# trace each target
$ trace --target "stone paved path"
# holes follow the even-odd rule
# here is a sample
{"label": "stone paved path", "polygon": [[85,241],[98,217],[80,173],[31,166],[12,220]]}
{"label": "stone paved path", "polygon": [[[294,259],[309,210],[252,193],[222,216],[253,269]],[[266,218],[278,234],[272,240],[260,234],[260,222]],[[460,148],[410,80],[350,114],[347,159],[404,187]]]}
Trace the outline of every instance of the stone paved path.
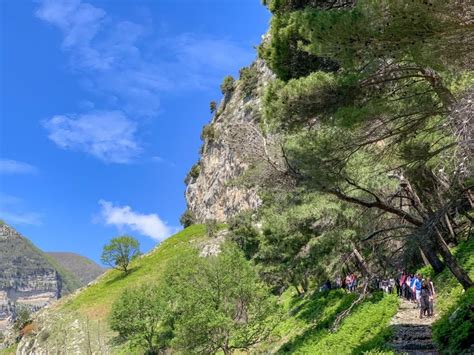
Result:
{"label": "stone paved path", "polygon": [[394,331],[394,335],[391,344],[396,353],[399,353],[413,355],[429,355],[427,354],[437,355],[438,353],[432,339],[431,324],[436,320],[436,316],[429,318],[425,317],[421,319],[419,317],[419,309],[414,309],[414,304],[402,299],[398,312],[394,317],[391,322]]}

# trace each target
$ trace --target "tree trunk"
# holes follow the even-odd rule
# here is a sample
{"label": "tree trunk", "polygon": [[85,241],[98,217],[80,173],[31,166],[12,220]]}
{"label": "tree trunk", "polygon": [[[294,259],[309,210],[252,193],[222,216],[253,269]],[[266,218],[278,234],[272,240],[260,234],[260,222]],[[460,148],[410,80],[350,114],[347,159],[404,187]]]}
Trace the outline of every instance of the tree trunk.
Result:
{"label": "tree trunk", "polygon": [[364,277],[370,277],[370,273],[367,265],[364,259],[355,246],[353,246],[353,253],[358,264],[361,270]]}
{"label": "tree trunk", "polygon": [[444,269],[444,265],[437,255],[436,251],[434,249],[430,244],[431,243],[426,243],[426,240],[421,239],[423,240],[419,240],[418,244],[421,250],[431,266],[435,272],[435,273],[439,273]]}
{"label": "tree trunk", "polygon": [[433,89],[443,104],[443,105],[447,110],[451,110],[456,102],[455,98],[451,92],[444,84],[440,75],[434,70],[430,68],[422,68],[421,72],[425,78],[430,84]]}
{"label": "tree trunk", "polygon": [[438,230],[435,230],[434,236],[438,243],[440,253],[445,263],[455,277],[462,286],[466,290],[474,286],[473,282],[470,278],[466,271],[461,267],[447,246]]}
{"label": "tree trunk", "polygon": [[424,263],[425,263],[425,266],[430,266],[430,262],[429,261],[426,257],[424,253],[420,247],[419,246],[419,250]]}
{"label": "tree trunk", "polygon": [[304,293],[307,293],[309,285],[309,282],[307,277],[305,274],[305,277],[304,275],[301,283]]}

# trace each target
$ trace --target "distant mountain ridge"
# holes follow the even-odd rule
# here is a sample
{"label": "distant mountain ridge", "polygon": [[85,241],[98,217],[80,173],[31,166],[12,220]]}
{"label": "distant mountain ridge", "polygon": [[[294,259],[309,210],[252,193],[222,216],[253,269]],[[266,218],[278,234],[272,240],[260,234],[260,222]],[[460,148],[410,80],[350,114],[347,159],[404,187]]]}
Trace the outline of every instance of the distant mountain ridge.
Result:
{"label": "distant mountain ridge", "polygon": [[88,258],[78,254],[70,252],[46,252],[46,254],[53,258],[60,266],[74,276],[76,280],[78,280],[81,285],[82,286],[86,285],[97,278],[99,276],[106,270],[100,266],[92,260]]}

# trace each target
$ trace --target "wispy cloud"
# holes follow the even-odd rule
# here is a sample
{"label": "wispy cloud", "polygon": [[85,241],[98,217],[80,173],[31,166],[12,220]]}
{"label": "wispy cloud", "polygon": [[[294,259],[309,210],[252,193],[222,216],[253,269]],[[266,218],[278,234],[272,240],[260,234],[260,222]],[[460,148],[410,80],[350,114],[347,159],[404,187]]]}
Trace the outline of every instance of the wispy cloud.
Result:
{"label": "wispy cloud", "polygon": [[41,214],[33,212],[25,211],[24,203],[23,200],[15,196],[8,195],[4,194],[0,194],[0,219],[4,220],[5,222],[13,224],[36,225],[41,225],[42,221],[42,217]]}
{"label": "wispy cloud", "polygon": [[105,10],[79,0],[42,0],[35,14],[38,18],[60,30],[63,36],[62,48],[69,58],[71,69],[79,75],[80,82],[103,104],[94,103],[88,98],[89,105],[96,108],[105,107],[104,111],[120,111],[136,121],[156,117],[160,112],[160,98],[163,93],[216,87],[224,75],[250,62],[254,56],[253,50],[226,38],[217,38],[202,34],[194,34],[186,33],[162,36],[156,34],[150,26],[125,20],[119,21],[114,17],[108,15]]}
{"label": "wispy cloud", "polygon": [[96,111],[85,114],[79,115],[57,115],[43,123],[44,127],[49,131],[49,138],[61,148],[85,152],[94,156],[106,162],[119,163],[127,163],[140,153],[141,149],[136,140],[135,134],[137,127],[136,123],[128,118],[120,111]]}
{"label": "wispy cloud", "polygon": [[34,174],[38,172],[38,169],[34,166],[24,162],[8,159],[0,159],[0,174]]}
{"label": "wispy cloud", "polygon": [[143,214],[132,210],[131,206],[123,206],[115,205],[111,202],[100,199],[99,203],[101,207],[101,218],[105,224],[115,226],[120,229],[128,228],[141,234],[150,237],[155,240],[160,241],[171,235],[176,229],[167,225],[167,224],[160,219],[158,215],[153,213],[149,214]]}

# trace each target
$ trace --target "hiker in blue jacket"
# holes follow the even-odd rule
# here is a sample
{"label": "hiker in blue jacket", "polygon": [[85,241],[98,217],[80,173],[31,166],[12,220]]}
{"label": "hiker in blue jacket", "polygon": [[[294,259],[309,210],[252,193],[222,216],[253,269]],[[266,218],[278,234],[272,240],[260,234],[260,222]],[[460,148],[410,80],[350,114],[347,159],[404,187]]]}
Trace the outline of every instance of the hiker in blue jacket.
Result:
{"label": "hiker in blue jacket", "polygon": [[416,299],[417,307],[421,307],[421,301],[420,303],[421,298],[422,282],[422,276],[419,274],[417,274],[414,283],[415,291],[415,295]]}

